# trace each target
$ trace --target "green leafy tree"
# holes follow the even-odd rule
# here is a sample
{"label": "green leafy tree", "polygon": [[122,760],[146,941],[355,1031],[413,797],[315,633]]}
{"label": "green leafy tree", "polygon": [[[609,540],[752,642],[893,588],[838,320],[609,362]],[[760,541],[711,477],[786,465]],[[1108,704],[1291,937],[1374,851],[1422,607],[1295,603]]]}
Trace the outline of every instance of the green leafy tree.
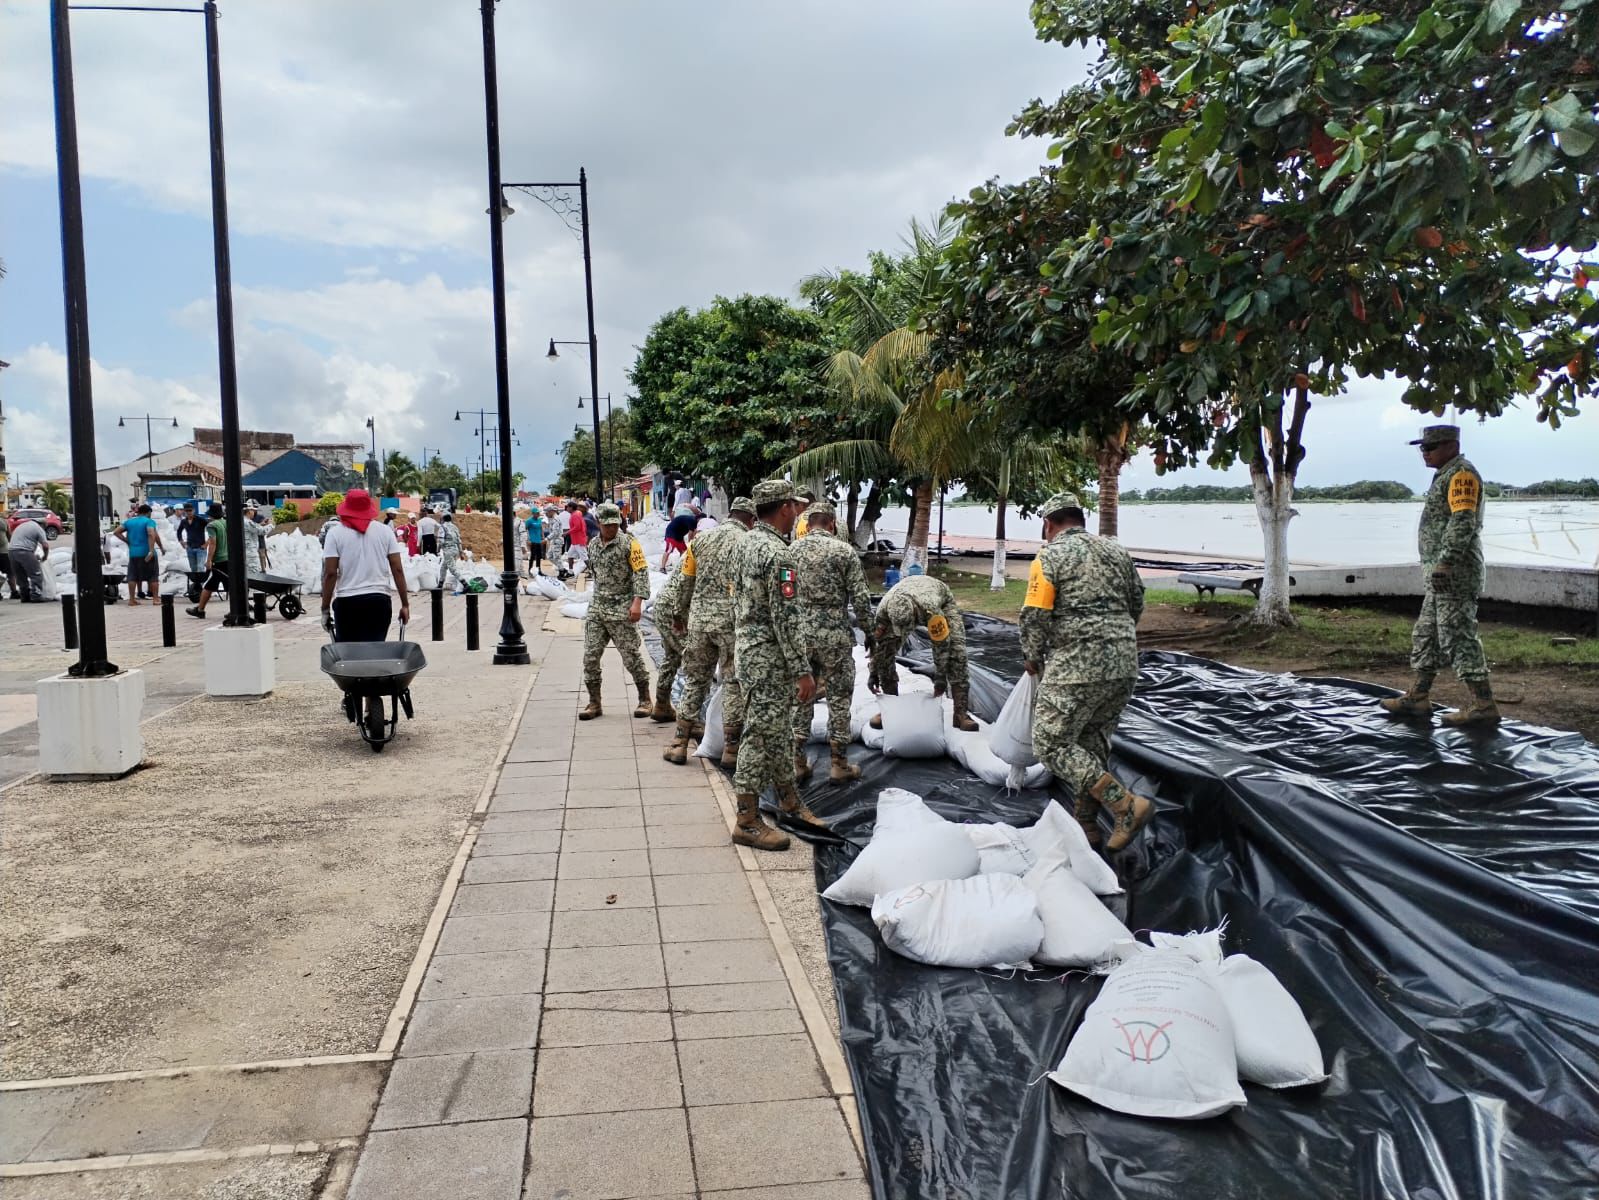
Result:
{"label": "green leafy tree", "polygon": [[72,513],[72,500],[70,491],[54,481],[48,481],[43,484],[40,490],[42,504],[48,510],[64,517]]}
{"label": "green leafy tree", "polygon": [[344,494],[337,492],[327,492],[318,498],[312,510],[313,515],[324,519],[335,515],[338,507],[344,501]]}
{"label": "green leafy tree", "polygon": [[458,494],[465,490],[467,483],[466,473],[459,467],[434,455],[429,460],[422,474],[422,485],[424,490],[448,488],[455,488]]}
{"label": "green leafy tree", "polygon": [[1535,396],[1540,419],[1555,425],[1595,390],[1594,334],[1599,312],[1583,260],[1599,234],[1599,134],[1591,53],[1599,41],[1599,0],[1571,0],[1557,8],[1505,0],[1403,0],[1377,5],[1247,0],[1201,7],[1141,0],[1036,0],[1033,18],[1044,40],[1101,43],[1105,50],[1088,83],[1051,103],[1034,102],[1018,119],[1019,131],[1051,138],[1062,208],[1092,217],[1085,229],[1051,247],[1039,279],[1070,306],[1094,304],[1093,345],[1132,357],[1138,376],[1123,405],[1148,412],[1157,468],[1245,460],[1266,541],[1266,576],[1253,619],[1288,624],[1287,532],[1311,395],[1337,393],[1352,374],[1405,380],[1404,401],[1421,412],[1497,415],[1519,396]]}
{"label": "green leafy tree", "polygon": [[[607,495],[611,494],[620,482],[637,477],[649,460],[632,433],[632,419],[627,410],[618,410],[601,419],[601,440]],[[595,474],[594,439],[591,431],[578,426],[574,428],[572,437],[562,444],[562,471],[548,488],[551,493],[564,496],[586,495],[593,489]]]}
{"label": "green leafy tree", "polygon": [[422,489],[422,473],[413,460],[400,451],[390,451],[384,457],[382,468],[382,489],[385,496],[394,497],[403,493],[408,494]]}
{"label": "green leafy tree", "polygon": [[829,411],[814,376],[827,351],[821,317],[777,297],[744,295],[732,299],[719,297],[707,308],[693,313],[681,308],[662,316],[651,329],[629,374],[637,395],[629,401],[636,440],[646,456],[662,466],[713,479],[731,495],[749,489],[778,470],[787,459],[828,436]]}

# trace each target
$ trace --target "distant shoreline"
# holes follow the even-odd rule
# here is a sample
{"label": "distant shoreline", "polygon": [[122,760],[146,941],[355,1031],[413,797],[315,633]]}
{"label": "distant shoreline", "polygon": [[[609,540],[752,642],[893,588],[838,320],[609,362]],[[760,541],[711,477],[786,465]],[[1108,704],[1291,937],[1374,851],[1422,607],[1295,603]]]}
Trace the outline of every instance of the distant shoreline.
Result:
{"label": "distant shoreline", "polygon": [[[1200,499],[1148,500],[1140,498],[1131,500],[1119,500],[1118,507],[1166,507],[1184,505],[1253,505],[1253,499]],[[1575,495],[1540,495],[1519,494],[1507,496],[1491,496],[1487,499],[1493,503],[1599,503],[1599,497]],[[1365,505],[1423,503],[1425,495],[1413,495],[1407,498],[1392,499],[1384,498],[1342,499],[1318,497],[1302,497],[1295,495],[1293,504],[1322,504]],[[945,502],[947,508],[978,508],[992,511],[995,505],[980,501],[953,500]]]}

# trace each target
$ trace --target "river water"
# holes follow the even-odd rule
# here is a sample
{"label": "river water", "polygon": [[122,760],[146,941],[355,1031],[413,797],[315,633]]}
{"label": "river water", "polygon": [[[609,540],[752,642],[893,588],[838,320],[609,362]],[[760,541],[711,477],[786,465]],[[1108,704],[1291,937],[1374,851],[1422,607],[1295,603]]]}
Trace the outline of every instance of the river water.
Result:
{"label": "river water", "polygon": [[[1304,565],[1384,565],[1417,562],[1416,533],[1421,507],[1421,502],[1304,502],[1288,529],[1291,561]],[[1599,501],[1488,501],[1482,541],[1487,562],[1587,568],[1599,568]],[[1132,549],[1259,560],[1263,552],[1262,531],[1251,503],[1174,504],[1125,504],[1120,511],[1120,540]],[[945,535],[993,540],[994,511],[975,506],[944,507]],[[908,509],[887,509],[879,522],[879,531],[902,545],[908,523]],[[1007,517],[1008,540],[1013,543],[1041,538],[1041,521],[1020,519],[1012,512]],[[936,540],[939,516],[935,507],[932,533]]]}

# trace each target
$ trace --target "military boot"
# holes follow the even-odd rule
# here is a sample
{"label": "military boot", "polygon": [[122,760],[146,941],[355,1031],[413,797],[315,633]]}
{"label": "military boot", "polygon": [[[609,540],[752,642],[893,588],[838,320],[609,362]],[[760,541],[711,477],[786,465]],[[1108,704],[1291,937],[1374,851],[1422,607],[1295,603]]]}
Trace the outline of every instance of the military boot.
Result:
{"label": "military boot", "polygon": [[796,735],[795,740],[794,767],[796,782],[806,782],[812,777],[813,769],[805,749],[808,739],[802,736]]}
{"label": "military boot", "polygon": [[1432,707],[1430,700],[1430,690],[1434,677],[1432,673],[1419,672],[1411,688],[1400,696],[1380,699],[1379,704],[1382,709],[1392,715],[1400,717],[1431,719]]}
{"label": "military boot", "polygon": [[729,768],[736,767],[741,735],[741,728],[728,725],[724,727],[724,744],[722,753],[719,761],[721,766]]}
{"label": "military boot", "polygon": [[600,686],[596,684],[588,687],[589,705],[579,713],[579,720],[586,721],[602,716],[601,693]]}
{"label": "military boot", "polygon": [[1098,821],[1100,805],[1090,794],[1082,793],[1076,796],[1074,802],[1074,817],[1082,829],[1090,847],[1096,850],[1100,848],[1102,837]]}
{"label": "military boot", "polygon": [[859,766],[850,763],[845,754],[835,748],[831,752],[831,764],[829,774],[829,784],[838,785],[858,779],[862,776]]}
{"label": "military boot", "polygon": [[792,783],[779,786],[778,791],[781,813],[789,819],[820,833],[831,833],[830,828],[810,810],[799,795],[796,786]]}
{"label": "military boot", "polygon": [[685,765],[688,756],[690,742],[696,735],[696,726],[691,722],[679,718],[677,724],[675,740],[663,751],[663,760],[676,765]]}
{"label": "military boot", "polygon": [[1154,806],[1151,800],[1128,791],[1107,772],[1102,774],[1089,789],[1090,796],[1113,815],[1112,832],[1104,847],[1110,851],[1117,851],[1125,847],[1153,814]]}
{"label": "military boot", "polygon": [[677,719],[677,714],[670,700],[670,688],[660,687],[658,680],[658,690],[655,698],[655,702],[649,716],[652,721],[663,724],[672,722]]}
{"label": "military boot", "polygon": [[789,849],[790,839],[786,834],[768,825],[760,815],[757,795],[739,792],[736,796],[737,811],[736,822],[732,835],[733,843],[761,850],[780,851]]}
{"label": "military boot", "polygon": [[636,718],[646,718],[651,716],[653,707],[650,686],[648,681],[637,683],[639,702],[632,715]]}
{"label": "military boot", "polygon": [[968,711],[969,685],[954,685],[950,688],[953,706],[953,724],[955,728],[965,732],[977,732],[979,727]]}
{"label": "military boot", "polygon": [[1487,680],[1477,681],[1468,681],[1467,685],[1472,694],[1472,701],[1465,707],[1442,717],[1442,724],[1452,728],[1490,728],[1500,724],[1501,716]]}

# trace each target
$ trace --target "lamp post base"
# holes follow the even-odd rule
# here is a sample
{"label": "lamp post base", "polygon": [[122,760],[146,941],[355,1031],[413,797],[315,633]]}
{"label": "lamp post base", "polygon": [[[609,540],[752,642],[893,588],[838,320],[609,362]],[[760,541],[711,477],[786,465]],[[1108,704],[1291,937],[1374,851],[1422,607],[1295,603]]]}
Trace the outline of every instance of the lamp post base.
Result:
{"label": "lamp post base", "polygon": [[36,688],[39,736],[39,767],[42,774],[55,779],[107,779],[122,776],[142,763],[143,749],[140,719],[145,692],[143,673],[136,669],[105,676],[82,678],[63,674],[40,680]]}
{"label": "lamp post base", "polygon": [[274,635],[268,626],[254,624],[241,626],[217,626],[206,629],[202,638],[206,693],[210,697],[260,697],[271,693],[275,686]]}
{"label": "lamp post base", "polygon": [[517,593],[519,581],[514,570],[502,572],[500,579],[503,602],[503,614],[499,633],[500,641],[494,652],[492,660],[494,665],[529,665],[531,661],[524,637],[524,631],[519,615]]}

